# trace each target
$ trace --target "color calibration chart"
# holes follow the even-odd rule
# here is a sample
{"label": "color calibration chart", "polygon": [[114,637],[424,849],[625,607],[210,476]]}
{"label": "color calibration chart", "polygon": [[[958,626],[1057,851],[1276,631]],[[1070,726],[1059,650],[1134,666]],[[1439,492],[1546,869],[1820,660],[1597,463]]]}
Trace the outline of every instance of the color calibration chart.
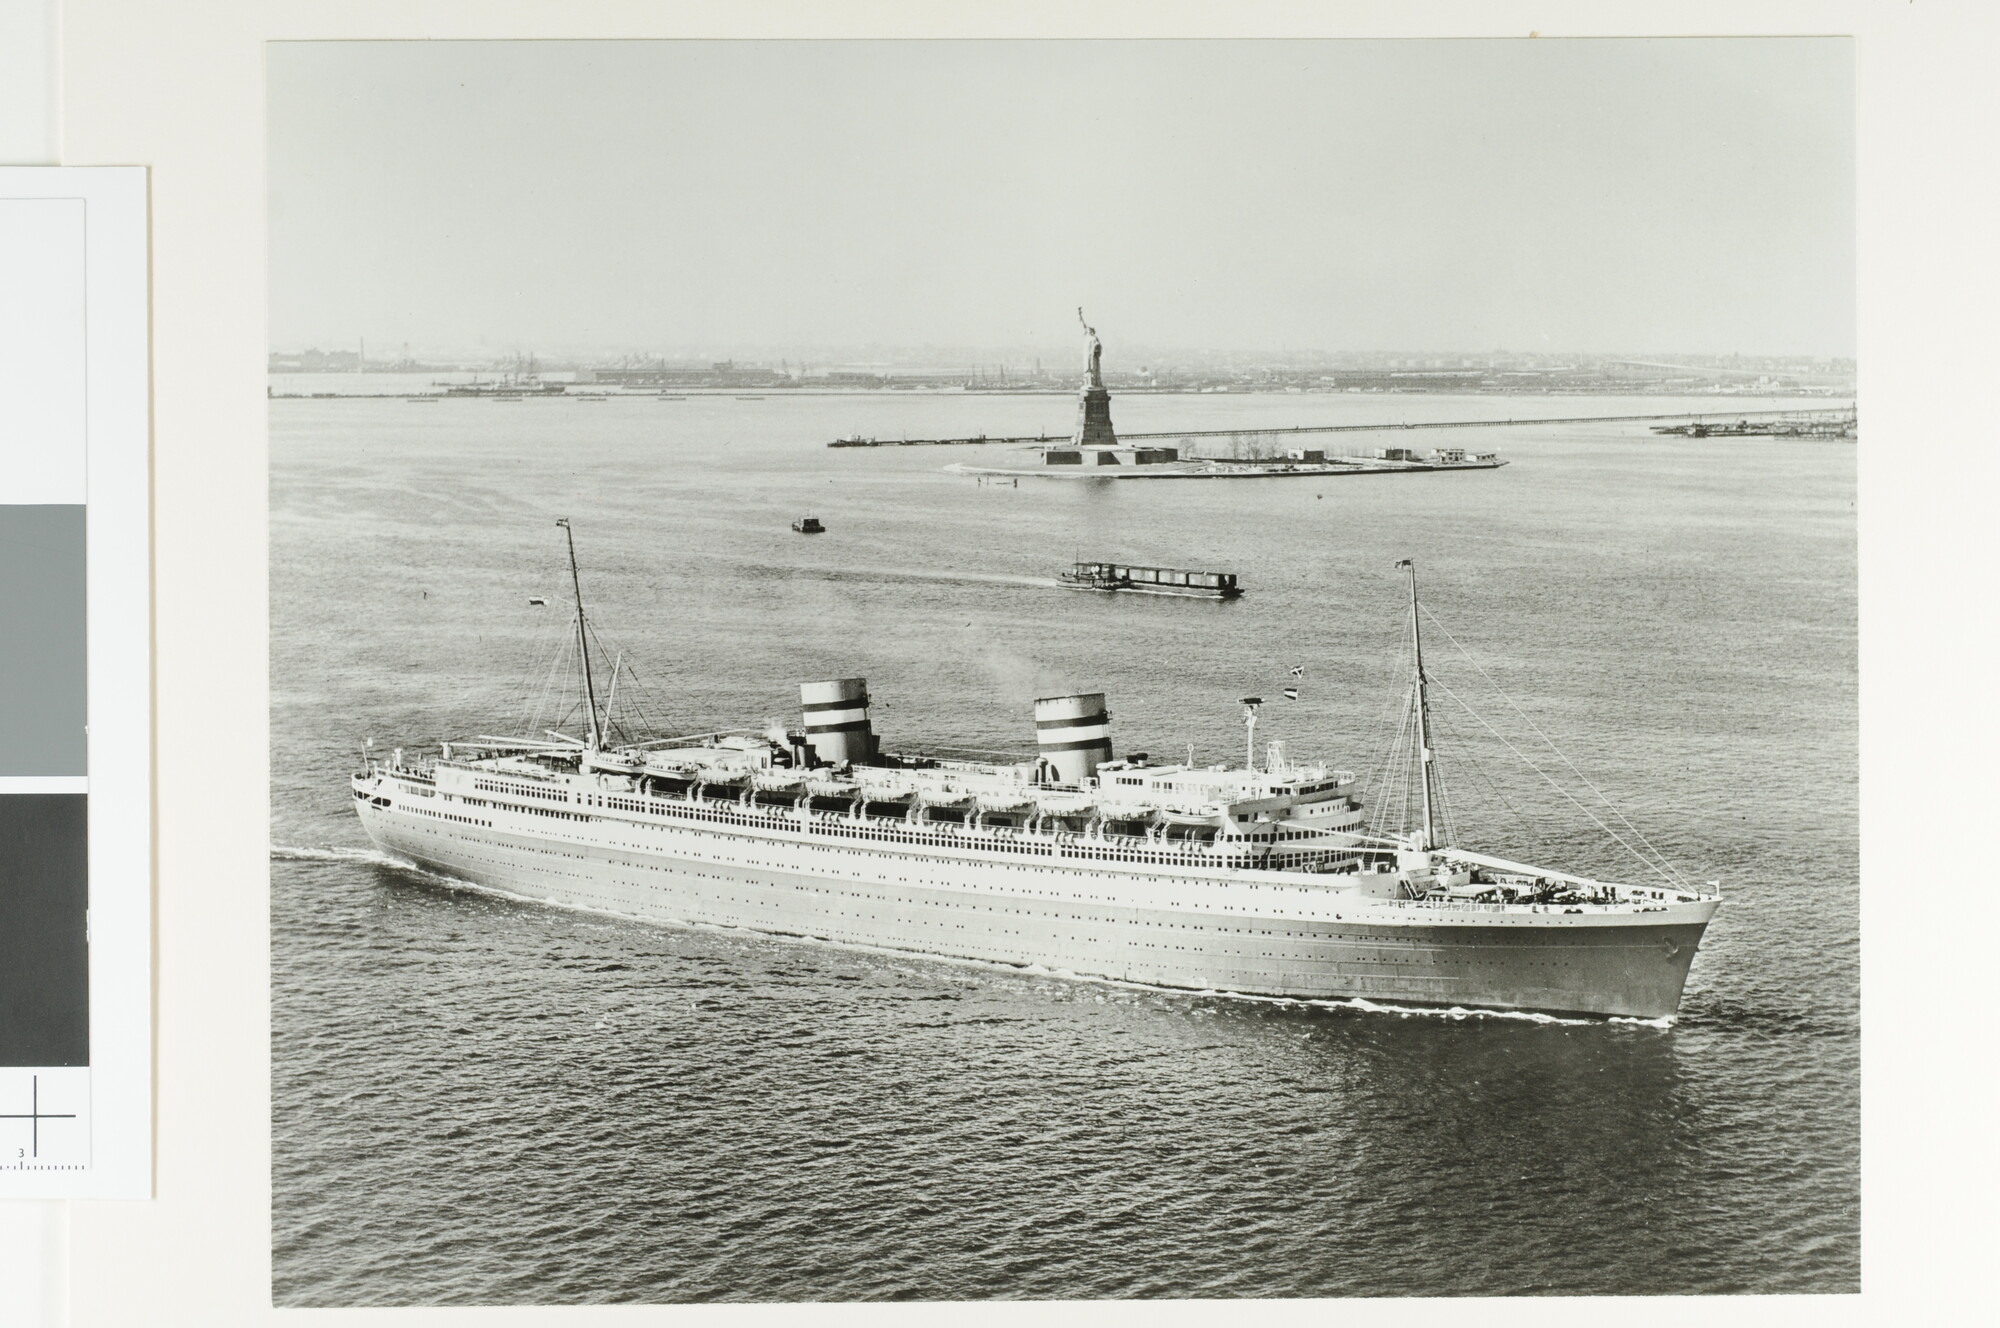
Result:
{"label": "color calibration chart", "polygon": [[0,1197],[146,1197],[151,1192],[151,784],[146,177],[142,168],[0,168]]}

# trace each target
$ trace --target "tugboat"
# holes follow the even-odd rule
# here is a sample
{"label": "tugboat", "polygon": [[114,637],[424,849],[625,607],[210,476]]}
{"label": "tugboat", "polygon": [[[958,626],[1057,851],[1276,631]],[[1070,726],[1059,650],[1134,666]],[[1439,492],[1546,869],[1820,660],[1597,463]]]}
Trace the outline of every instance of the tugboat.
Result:
{"label": "tugboat", "polygon": [[791,527],[795,532],[803,534],[813,534],[824,533],[825,528],[817,517],[807,515],[793,521]]}

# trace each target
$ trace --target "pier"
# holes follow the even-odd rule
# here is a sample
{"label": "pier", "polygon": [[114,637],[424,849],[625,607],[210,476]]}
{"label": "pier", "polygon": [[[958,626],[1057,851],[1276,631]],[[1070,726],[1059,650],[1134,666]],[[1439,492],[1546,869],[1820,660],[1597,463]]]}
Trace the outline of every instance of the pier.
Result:
{"label": "pier", "polygon": [[1392,456],[1334,456],[1316,460],[1196,458],[1149,465],[1005,467],[954,463],[943,468],[949,472],[977,477],[982,482],[1028,478],[1058,480],[1121,480],[1303,478],[1374,474],[1496,470],[1509,463],[1490,453],[1466,455],[1458,448],[1418,457],[1411,449],[1377,449]]}
{"label": "pier", "polygon": [[1787,413],[1774,417],[1742,416],[1734,420],[1711,423],[1705,418],[1672,425],[1655,425],[1651,431],[1656,434],[1698,438],[1767,436],[1772,437],[1853,439],[1858,429],[1858,412],[1850,409],[1845,411]]}

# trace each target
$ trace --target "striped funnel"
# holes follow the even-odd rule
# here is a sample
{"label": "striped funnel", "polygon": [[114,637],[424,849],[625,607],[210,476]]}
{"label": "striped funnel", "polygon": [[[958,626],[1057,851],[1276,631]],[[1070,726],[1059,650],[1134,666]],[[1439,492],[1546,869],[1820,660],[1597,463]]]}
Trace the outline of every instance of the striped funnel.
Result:
{"label": "striped funnel", "polygon": [[1111,759],[1112,751],[1104,693],[1094,693],[1037,699],[1034,704],[1039,754],[1053,770],[1055,782],[1073,784],[1093,774],[1100,763]]}
{"label": "striped funnel", "polygon": [[831,764],[866,762],[875,755],[875,743],[867,711],[869,700],[864,677],[802,684],[800,690],[807,740],[818,760]]}

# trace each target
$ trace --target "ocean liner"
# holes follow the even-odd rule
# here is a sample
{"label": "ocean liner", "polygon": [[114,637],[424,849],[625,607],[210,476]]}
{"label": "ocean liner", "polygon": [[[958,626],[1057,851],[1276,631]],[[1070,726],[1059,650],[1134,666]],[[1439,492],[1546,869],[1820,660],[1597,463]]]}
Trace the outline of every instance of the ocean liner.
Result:
{"label": "ocean liner", "polygon": [[1696,949],[1721,900],[1714,884],[1621,884],[1516,862],[1443,842],[1414,566],[1408,564],[1413,672],[1405,717],[1415,829],[1396,835],[1369,828],[1352,773],[1288,758],[1276,742],[1260,766],[1254,740],[1259,698],[1244,698],[1250,757],[1242,767],[1115,758],[1102,693],[1037,699],[1034,758],[994,763],[889,754],[873,732],[863,678],[804,683],[798,728],[615,741],[592,671],[573,536],[564,520],[576,607],[582,736],[478,737],[367,761],[350,786],[364,830],[386,854],[505,895],[637,916],[1163,987],[1284,998],[1652,1019],[1675,1014]]}

